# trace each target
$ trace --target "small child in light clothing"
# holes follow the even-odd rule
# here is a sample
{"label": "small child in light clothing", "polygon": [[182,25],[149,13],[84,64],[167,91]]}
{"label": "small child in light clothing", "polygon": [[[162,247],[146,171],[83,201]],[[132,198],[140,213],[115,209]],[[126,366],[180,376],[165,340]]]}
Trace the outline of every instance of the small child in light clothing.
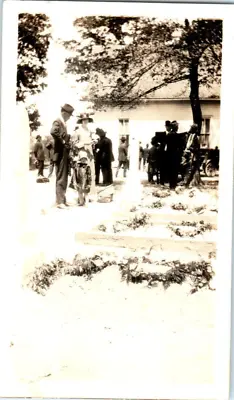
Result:
{"label": "small child in light clothing", "polygon": [[88,195],[90,191],[92,181],[91,170],[89,163],[89,156],[87,150],[85,150],[85,146],[81,143],[75,143],[72,147],[72,162],[73,172],[72,179],[70,187],[74,189],[78,192],[78,202],[81,207],[88,203]]}

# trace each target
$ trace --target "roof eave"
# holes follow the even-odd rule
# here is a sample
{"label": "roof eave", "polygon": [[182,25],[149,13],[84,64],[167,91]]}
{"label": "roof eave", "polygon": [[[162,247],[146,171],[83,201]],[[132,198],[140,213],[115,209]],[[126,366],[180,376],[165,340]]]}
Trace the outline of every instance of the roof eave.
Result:
{"label": "roof eave", "polygon": [[[149,98],[144,100],[145,102],[150,101],[188,101],[189,103],[190,99],[188,98]],[[204,98],[200,98],[200,101],[220,101],[220,97],[215,98],[211,97],[207,98],[203,97]]]}

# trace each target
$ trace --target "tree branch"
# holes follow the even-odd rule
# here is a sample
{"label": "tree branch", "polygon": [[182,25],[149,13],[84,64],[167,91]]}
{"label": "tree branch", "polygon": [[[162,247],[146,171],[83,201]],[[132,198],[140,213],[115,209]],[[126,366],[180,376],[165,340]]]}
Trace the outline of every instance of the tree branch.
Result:
{"label": "tree branch", "polygon": [[184,80],[188,80],[189,79],[189,75],[183,75],[183,76],[169,80],[167,80],[160,84],[142,93],[136,97],[130,100],[129,102],[132,103],[149,94],[166,86],[169,84],[176,83]]}

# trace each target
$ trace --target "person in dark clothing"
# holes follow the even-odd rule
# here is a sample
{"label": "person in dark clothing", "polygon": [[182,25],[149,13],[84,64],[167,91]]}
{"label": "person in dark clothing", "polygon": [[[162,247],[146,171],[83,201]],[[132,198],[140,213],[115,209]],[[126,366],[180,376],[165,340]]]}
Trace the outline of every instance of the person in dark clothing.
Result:
{"label": "person in dark clothing", "polygon": [[143,166],[144,168],[146,164],[148,159],[149,151],[149,144],[146,144],[146,146],[143,150]]}
{"label": "person in dark clothing", "polygon": [[159,143],[159,147],[158,152],[159,150],[158,159],[158,163],[160,184],[163,185],[168,181],[167,161],[166,158],[166,144],[167,136],[170,131],[170,126],[171,122],[168,120],[166,121],[165,122],[165,131],[161,132],[156,132],[154,137],[152,138],[151,142],[153,145],[156,144],[156,147]]}
{"label": "person in dark clothing", "polygon": [[121,141],[118,151],[118,166],[116,172],[116,178],[118,175],[119,171],[122,166],[123,168],[123,176],[126,177],[126,173],[128,165],[128,149],[127,147],[126,138],[122,136]]}
{"label": "person in dark clothing", "polygon": [[141,142],[139,144],[139,171],[141,168],[142,161],[144,153],[144,152]]}
{"label": "person in dark clothing", "polygon": [[179,168],[180,150],[180,143],[178,133],[178,125],[177,121],[172,121],[170,127],[170,131],[166,137],[166,145],[165,160],[167,164],[167,171],[170,189],[174,190],[175,189],[177,185]]}
{"label": "person in dark clothing", "polygon": [[47,145],[46,147],[49,153],[49,158],[50,162],[49,169],[49,173],[48,177],[49,179],[52,175],[54,170],[54,158],[53,160],[54,156],[54,142],[52,139]]}
{"label": "person in dark clothing", "polygon": [[103,177],[103,185],[107,186],[113,183],[112,164],[114,160],[112,149],[112,141],[108,138],[106,136],[106,132],[102,129],[98,128],[96,129],[96,133],[100,138],[100,139],[97,145],[98,149],[97,148],[98,151],[96,157],[96,170],[97,176],[96,180],[98,183],[99,179],[100,169],[101,169]]}
{"label": "person in dark clothing", "polygon": [[166,153],[167,137],[170,131],[171,127],[171,122],[168,120],[166,120],[165,123],[165,127],[164,136],[163,134],[161,139],[160,154],[160,159],[159,163],[160,163],[159,167],[160,173],[160,184],[163,185],[169,180],[168,173],[168,163],[166,157]]}
{"label": "person in dark clothing", "polygon": [[69,167],[70,136],[67,132],[66,123],[70,118],[74,110],[72,106],[66,103],[61,109],[61,117],[57,119],[53,122],[50,134],[51,134],[54,139],[54,153],[53,160],[55,164],[56,176],[56,199],[57,207],[63,209],[67,207],[66,198],[66,193],[68,181]]}
{"label": "person in dark clothing", "polygon": [[178,133],[179,143],[179,149],[180,147],[179,156],[179,174],[181,177],[181,182],[183,182],[185,178],[186,170],[186,168],[184,164],[183,163],[183,157],[187,142],[188,138],[188,132],[184,132],[182,133]]}
{"label": "person in dark clothing", "polygon": [[155,141],[152,142],[154,143],[152,146],[149,150],[148,159],[147,157],[148,167],[148,182],[150,183],[154,183],[154,176],[156,176],[156,181],[158,185],[160,182],[159,170],[160,152],[160,144]]}
{"label": "person in dark clothing", "polygon": [[36,159],[38,170],[38,177],[44,177],[44,165],[45,155],[44,146],[40,135],[37,135],[36,140],[38,141],[35,143],[34,150],[34,154]]}
{"label": "person in dark clothing", "polygon": [[186,169],[185,186],[186,187],[188,188],[190,184],[191,183],[196,171],[198,171],[200,167],[200,144],[198,126],[197,124],[192,124],[192,125],[190,129],[187,143],[183,158],[183,164],[186,165]]}

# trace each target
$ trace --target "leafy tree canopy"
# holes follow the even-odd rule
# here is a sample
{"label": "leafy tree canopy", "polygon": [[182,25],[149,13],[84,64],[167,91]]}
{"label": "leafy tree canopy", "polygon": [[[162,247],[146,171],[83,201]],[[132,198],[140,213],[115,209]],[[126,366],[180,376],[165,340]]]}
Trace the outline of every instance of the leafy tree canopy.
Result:
{"label": "leafy tree canopy", "polygon": [[33,104],[28,107],[27,106],[27,110],[29,117],[29,123],[31,131],[37,131],[38,129],[41,125],[40,119],[40,115],[38,109],[37,109],[35,104]]}
{"label": "leafy tree canopy", "polygon": [[[161,20],[153,18],[105,17],[99,17],[88,17],[76,19],[74,23],[80,35],[80,40],[64,42],[65,47],[73,53],[66,61],[66,72],[75,75],[77,82],[89,82],[89,96],[94,102],[97,109],[104,107],[109,103],[113,106],[134,106],[141,100],[157,90],[171,83],[188,80],[194,97],[199,98],[199,86],[204,85],[208,87],[214,83],[220,83],[221,71],[222,20],[195,20],[190,22],[186,19],[183,24],[178,22]],[[192,89],[191,84],[192,79],[194,84]]]}
{"label": "leafy tree canopy", "polygon": [[38,93],[45,88],[44,78],[46,77],[46,69],[45,65],[47,60],[47,54],[51,36],[50,29],[51,27],[49,19],[45,14],[33,14],[24,13],[19,14],[18,33],[18,54],[17,77],[17,101],[24,101],[28,94],[33,95]]}

